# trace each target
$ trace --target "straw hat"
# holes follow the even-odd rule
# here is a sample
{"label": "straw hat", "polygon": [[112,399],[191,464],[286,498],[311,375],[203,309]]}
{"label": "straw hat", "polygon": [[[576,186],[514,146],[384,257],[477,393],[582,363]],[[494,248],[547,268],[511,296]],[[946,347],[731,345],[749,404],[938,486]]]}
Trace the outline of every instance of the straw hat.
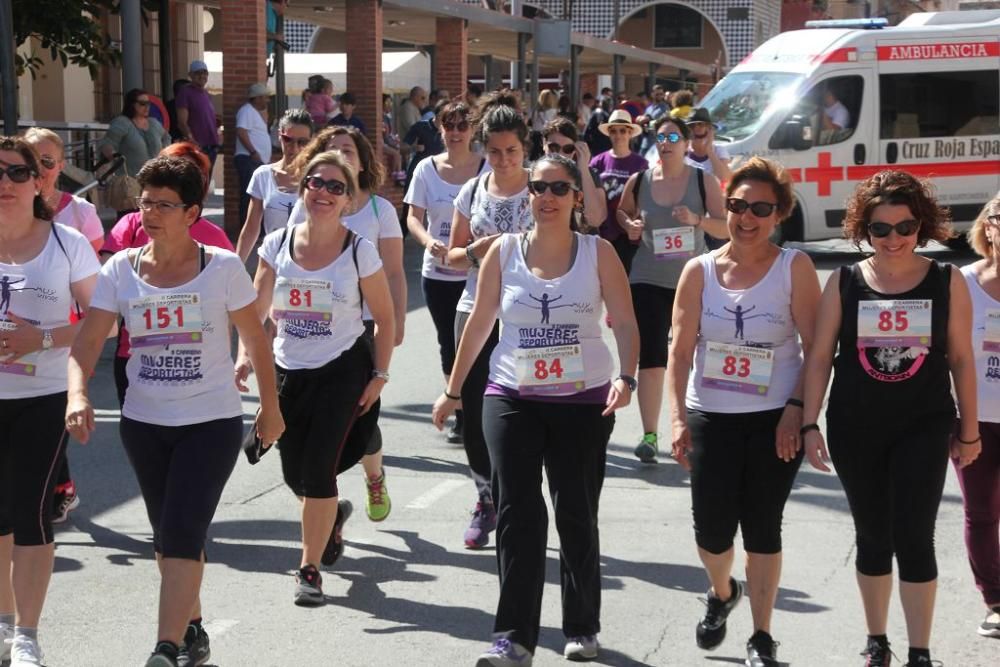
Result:
{"label": "straw hat", "polygon": [[626,109],[616,109],[610,115],[608,122],[599,125],[599,131],[604,134],[610,136],[609,129],[612,126],[625,126],[631,128],[631,137],[633,138],[640,135],[643,131],[640,126],[632,122],[632,116]]}

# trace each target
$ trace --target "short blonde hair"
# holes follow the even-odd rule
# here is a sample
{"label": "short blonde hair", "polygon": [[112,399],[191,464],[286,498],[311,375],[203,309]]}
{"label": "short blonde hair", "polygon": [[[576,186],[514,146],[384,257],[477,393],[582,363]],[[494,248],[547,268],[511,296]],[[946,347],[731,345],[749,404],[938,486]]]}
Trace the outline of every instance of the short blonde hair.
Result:
{"label": "short blonde hair", "polygon": [[982,257],[989,259],[993,256],[992,249],[986,234],[986,226],[988,223],[987,216],[1000,214],[1000,191],[982,209],[967,233],[967,239],[970,245],[976,253]]}
{"label": "short blonde hair", "polygon": [[36,127],[30,127],[24,133],[24,139],[33,146],[46,141],[53,143],[59,149],[60,157],[64,157],[65,152],[64,143],[61,137],[56,133],[48,128]]}
{"label": "short blonde hair", "polygon": [[347,161],[342,152],[335,150],[320,153],[313,157],[307,164],[302,173],[302,179],[299,186],[299,195],[303,195],[306,189],[306,180],[319,166],[333,166],[339,168],[343,174],[346,187],[346,194],[351,197],[355,196],[358,190],[358,183],[356,174],[353,167]]}
{"label": "short blonde hair", "polygon": [[558,97],[554,91],[550,89],[544,89],[539,95],[538,100],[538,106],[542,109],[548,109],[558,107]]}

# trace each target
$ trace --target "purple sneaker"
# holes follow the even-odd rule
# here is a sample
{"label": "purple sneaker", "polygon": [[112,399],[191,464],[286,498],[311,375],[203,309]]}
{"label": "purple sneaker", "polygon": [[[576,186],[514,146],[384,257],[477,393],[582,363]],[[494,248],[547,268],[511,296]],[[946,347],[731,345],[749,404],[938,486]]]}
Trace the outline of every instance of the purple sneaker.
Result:
{"label": "purple sneaker", "polygon": [[496,511],[493,502],[482,496],[475,506],[471,522],[464,535],[465,546],[469,549],[479,549],[485,547],[489,541],[489,534],[496,529],[497,521]]}
{"label": "purple sneaker", "polygon": [[522,646],[505,638],[500,638],[495,640],[491,648],[479,656],[476,663],[476,667],[532,667],[533,655]]}

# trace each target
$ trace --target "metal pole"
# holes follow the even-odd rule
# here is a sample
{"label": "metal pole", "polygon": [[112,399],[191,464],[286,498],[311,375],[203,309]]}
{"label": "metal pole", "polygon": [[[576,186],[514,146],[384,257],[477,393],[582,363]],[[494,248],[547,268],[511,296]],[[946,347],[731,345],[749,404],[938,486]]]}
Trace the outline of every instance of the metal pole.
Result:
{"label": "metal pole", "polygon": [[646,89],[650,96],[652,96],[652,90],[656,83],[656,73],[658,68],[657,64],[652,62],[648,64],[648,72],[646,84]]}
{"label": "metal pole", "polygon": [[[276,109],[275,118],[281,118],[288,107],[288,100],[286,86],[284,48],[275,41],[274,46],[275,80],[276,91],[275,100]],[[283,33],[284,25],[284,18],[282,14],[278,14],[277,19],[276,29],[279,33]]]}
{"label": "metal pole", "polygon": [[[436,73],[436,57],[437,59],[435,44],[424,46],[424,50],[428,58],[430,74],[430,83],[429,81],[430,90],[438,89]],[[460,93],[453,93],[453,95],[462,94]]]}
{"label": "metal pole", "polygon": [[579,56],[583,48],[576,45],[571,45],[570,56],[570,80],[569,84],[570,94],[570,98],[572,105],[572,109],[576,109],[580,102],[580,83],[579,60]]}
{"label": "metal pole", "polygon": [[2,81],[2,106],[4,129],[4,135],[11,136],[17,134],[18,106],[17,90],[14,63],[14,56],[15,48],[13,30],[12,0],[0,0],[0,77]]}
{"label": "metal pole", "polygon": [[170,0],[160,0],[158,12],[158,25],[159,47],[161,98],[165,101],[174,98],[172,86],[173,79],[171,55],[171,44],[172,40],[170,18]]}
{"label": "metal pole", "polygon": [[142,23],[141,4],[140,0],[122,0],[120,8],[122,39],[122,75],[123,93],[133,89],[144,89],[143,79],[142,36]]}
{"label": "metal pole", "polygon": [[[522,86],[524,82],[524,62],[525,56],[524,35],[518,31],[517,36],[517,59],[510,64],[510,77],[511,81],[510,86],[511,90],[516,90]],[[511,0],[511,15],[517,17],[521,17],[521,0]]]}
{"label": "metal pole", "polygon": [[[616,95],[620,92],[622,92],[619,82],[621,65],[623,57],[619,55],[613,55],[612,80],[612,86],[611,86],[613,95]],[[617,106],[617,98],[613,102],[613,106]]]}
{"label": "metal pole", "polygon": [[530,107],[532,111],[536,108],[539,95],[539,61],[537,37],[537,30],[536,28],[532,41],[533,42],[532,57],[530,95]]}

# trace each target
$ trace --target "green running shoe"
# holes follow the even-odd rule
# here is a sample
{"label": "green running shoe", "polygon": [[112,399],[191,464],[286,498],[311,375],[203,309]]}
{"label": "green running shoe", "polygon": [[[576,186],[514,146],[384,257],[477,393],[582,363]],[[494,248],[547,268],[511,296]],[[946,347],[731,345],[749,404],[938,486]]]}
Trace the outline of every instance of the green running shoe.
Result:
{"label": "green running shoe", "polygon": [[374,522],[381,522],[387,518],[391,510],[391,503],[386,484],[386,475],[383,468],[381,476],[375,479],[366,477],[367,496],[366,501],[366,513],[369,519]]}
{"label": "green running shoe", "polygon": [[645,433],[640,442],[637,446],[634,451],[635,456],[643,463],[657,463],[658,443],[657,433]]}

